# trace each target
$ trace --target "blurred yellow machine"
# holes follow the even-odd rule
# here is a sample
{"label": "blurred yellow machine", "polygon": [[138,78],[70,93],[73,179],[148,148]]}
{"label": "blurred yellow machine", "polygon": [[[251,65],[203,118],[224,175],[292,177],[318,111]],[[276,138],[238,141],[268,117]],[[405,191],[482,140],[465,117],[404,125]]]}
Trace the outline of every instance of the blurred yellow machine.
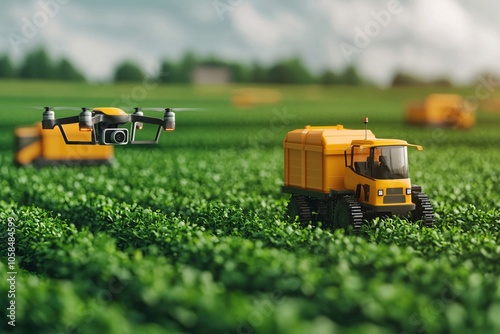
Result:
{"label": "blurred yellow machine", "polygon": [[356,130],[346,129],[341,125],[314,127],[310,126],[288,132],[283,142],[284,154],[284,185],[281,190],[292,195],[288,205],[288,214],[291,218],[298,217],[301,222],[306,223],[318,221],[337,227],[359,229],[365,219],[369,219],[379,216],[390,216],[395,215],[408,218],[414,221],[421,221],[424,226],[432,227],[434,218],[432,206],[428,198],[422,191],[420,186],[411,184],[408,170],[407,147],[414,147],[422,151],[422,146],[408,144],[405,140],[391,139],[377,139],[370,130]]}
{"label": "blurred yellow machine", "polygon": [[232,100],[233,105],[238,108],[250,108],[255,107],[259,105],[267,105],[279,103],[282,99],[282,95],[280,91],[274,89],[256,88],[242,88],[236,90],[233,95]]}
{"label": "blurred yellow machine", "polygon": [[490,98],[483,101],[482,102],[480,107],[482,111],[495,112],[499,113],[500,111],[500,98]]}
{"label": "blurred yellow machine", "polygon": [[406,120],[408,124],[442,127],[452,127],[468,129],[474,126],[476,122],[476,110],[468,104],[464,103],[464,99],[460,95],[452,94],[431,94],[422,101],[414,102],[410,102],[406,108]]}
{"label": "blurred yellow machine", "polygon": [[[59,165],[88,165],[111,164],[114,156],[114,150],[113,146],[99,145],[67,145],[59,129],[42,129],[42,124],[38,123],[33,126],[27,127],[19,127],[15,129],[15,151],[14,162],[20,166],[32,165],[36,166]],[[85,141],[90,139],[90,132],[81,132],[78,124],[68,124],[63,127],[68,136],[76,140],[80,140]]]}

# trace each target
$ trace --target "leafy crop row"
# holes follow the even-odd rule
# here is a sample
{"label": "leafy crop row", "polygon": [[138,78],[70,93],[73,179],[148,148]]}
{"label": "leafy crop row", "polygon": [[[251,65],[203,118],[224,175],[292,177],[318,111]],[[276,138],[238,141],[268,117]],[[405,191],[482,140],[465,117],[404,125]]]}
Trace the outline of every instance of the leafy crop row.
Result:
{"label": "leafy crop row", "polygon": [[[373,130],[380,137],[398,137],[424,146],[424,152],[409,152],[411,181],[423,185],[435,208],[436,227],[429,230],[396,218],[378,219],[366,223],[356,236],[318,226],[304,226],[284,220],[287,196],[281,194],[283,156],[280,142],[285,131],[302,125],[339,123],[329,104],[352,111],[347,117],[364,115],[366,108],[361,99],[310,90],[299,92],[291,88],[285,94],[295,107],[287,110],[286,124],[272,122],[276,114],[270,110],[217,112],[184,118],[179,131],[155,148],[118,147],[113,167],[71,168],[13,168],[11,138],[0,131],[0,254],[6,254],[6,226],[9,216],[16,220],[18,332],[150,333],[171,332],[284,333],[329,332],[362,333],[469,332],[494,333],[500,331],[500,285],[498,263],[500,259],[500,179],[497,172],[500,154],[491,144],[500,139],[491,124],[479,124],[479,128],[466,133],[398,127],[392,112],[398,108],[385,92],[359,91],[373,100],[376,114]],[[201,96],[222,107],[221,93],[214,90]],[[323,99],[317,105],[306,99],[319,93]],[[1,279],[0,295],[7,295],[8,283]],[[7,276],[6,266],[0,263],[0,277]],[[4,322],[0,324],[1,331],[12,329]],[[191,90],[183,99],[194,98]],[[0,298],[0,307],[6,307],[4,298]],[[1,126],[13,123],[14,116]],[[395,95],[398,104],[403,96]]]}
{"label": "leafy crop row", "polygon": [[[310,312],[326,315],[340,324],[351,326],[364,321],[400,321],[396,328],[416,329],[416,324],[446,329],[448,319],[435,319],[426,313],[435,299],[440,300],[445,292],[458,306],[451,308],[470,315],[481,323],[488,323],[488,316],[477,314],[475,301],[461,300],[459,292],[468,291],[472,272],[498,274],[494,264],[500,255],[494,241],[498,233],[499,211],[483,212],[470,207],[449,216],[437,230],[419,230],[417,226],[398,221],[374,221],[365,228],[366,237],[346,237],[339,233],[332,234],[322,229],[304,228],[282,222],[278,216],[271,220],[265,220],[256,213],[250,215],[239,208],[221,203],[213,203],[200,210],[207,210],[207,214],[198,214],[193,222],[185,221],[180,214],[168,214],[93,193],[78,193],[69,198],[64,196],[69,189],[59,186],[42,190],[35,187],[23,193],[22,202],[33,202],[54,212],[56,221],[61,219],[76,222],[75,233],[102,233],[131,258],[139,255],[167,258],[172,265],[194,267],[198,270],[211,272],[215,281],[231,291],[271,294],[277,290],[289,297],[316,300],[315,305],[305,304]],[[94,273],[80,262],[90,255],[76,252],[74,256],[63,254],[61,259],[50,261],[46,258],[35,257],[31,262],[44,266],[31,268],[28,260],[23,258],[23,267],[50,276],[77,279],[76,271],[94,282],[94,275],[103,276],[109,265],[97,266]],[[360,311],[359,304],[365,294],[372,295],[380,283],[395,294],[387,300],[373,301],[379,317]],[[497,283],[492,275],[482,281],[479,293],[486,308],[495,310],[495,297],[487,292]],[[381,306],[389,302],[398,304],[396,315]],[[335,301],[339,299],[357,306],[337,308]],[[403,295],[414,301],[401,306],[397,300]],[[416,314],[417,320],[408,321],[401,314]],[[463,235],[465,229],[476,232],[471,242],[471,235]],[[420,289],[426,289],[424,298],[418,303]],[[65,248],[60,244],[56,244],[55,249]],[[44,232],[26,234],[36,236]],[[110,278],[96,278],[99,282]],[[99,245],[95,248],[110,249]],[[124,268],[123,263],[114,267]],[[476,224],[488,221],[492,224]],[[364,279],[369,274],[370,282]],[[404,282],[411,283],[410,288]]]}

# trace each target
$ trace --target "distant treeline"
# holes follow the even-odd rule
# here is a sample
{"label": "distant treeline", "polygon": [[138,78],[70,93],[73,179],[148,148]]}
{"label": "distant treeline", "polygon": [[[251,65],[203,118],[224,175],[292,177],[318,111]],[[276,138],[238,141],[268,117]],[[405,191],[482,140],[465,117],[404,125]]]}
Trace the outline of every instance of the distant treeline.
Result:
{"label": "distant treeline", "polygon": [[27,54],[19,66],[15,67],[7,55],[0,56],[0,78],[38,79],[47,80],[81,81],[85,81],[85,77],[80,71],[76,69],[68,59],[63,58],[56,62],[51,59],[47,52],[43,49],[39,49]]}
{"label": "distant treeline", "polygon": [[[200,58],[191,52],[186,52],[178,61],[164,60],[160,65],[159,73],[147,73],[136,63],[132,61],[126,61],[117,65],[112,79],[116,82],[140,82],[146,78],[155,79],[161,83],[182,83],[187,84],[192,82],[192,72],[199,66],[220,66],[228,68],[231,78],[231,82],[240,83],[283,84],[313,84],[336,85],[363,85],[369,83],[359,75],[354,67],[350,66],[340,73],[328,69],[317,75],[312,74],[298,57],[294,57],[281,60],[269,66],[265,66],[256,62],[249,64],[225,61],[215,57]],[[0,56],[0,78],[9,78],[70,81],[86,81],[86,76],[65,57],[54,62],[45,49],[39,48],[27,54],[17,67],[7,55]],[[425,82],[403,73],[397,73],[393,80],[393,85],[416,85],[425,84]],[[431,83],[443,85],[449,85],[448,80],[444,79]]]}

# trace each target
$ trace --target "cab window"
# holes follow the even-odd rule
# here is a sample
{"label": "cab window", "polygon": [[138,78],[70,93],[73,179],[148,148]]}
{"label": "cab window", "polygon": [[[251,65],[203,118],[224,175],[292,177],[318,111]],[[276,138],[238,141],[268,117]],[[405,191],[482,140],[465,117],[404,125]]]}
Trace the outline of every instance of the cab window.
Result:
{"label": "cab window", "polygon": [[406,146],[385,146],[383,147],[375,147],[371,149],[372,164],[370,167],[372,170],[372,177],[379,179],[397,179],[408,178],[408,171],[407,150]]}
{"label": "cab window", "polygon": [[408,178],[408,170],[407,151],[406,146],[393,146],[373,147],[369,149],[362,149],[358,146],[353,146],[351,152],[351,167],[359,174],[365,175],[372,178],[379,179],[397,179]]}

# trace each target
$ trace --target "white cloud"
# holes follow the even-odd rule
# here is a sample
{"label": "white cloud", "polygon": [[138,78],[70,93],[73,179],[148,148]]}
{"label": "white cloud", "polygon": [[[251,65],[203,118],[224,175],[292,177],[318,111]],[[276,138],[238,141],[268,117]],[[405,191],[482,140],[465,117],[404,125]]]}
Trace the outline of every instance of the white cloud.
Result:
{"label": "white cloud", "polygon": [[[499,36],[500,26],[499,21],[483,20],[494,8],[499,8],[500,4],[494,4],[472,12],[464,7],[465,1],[455,0],[424,0],[412,2],[401,2],[399,6],[401,10],[391,16],[390,21],[386,26],[379,24],[379,29],[376,34],[370,34],[369,28],[377,21],[372,13],[389,9],[389,1],[331,1],[323,0],[319,2],[323,15],[329,17],[331,33],[337,37],[336,42],[329,43],[327,47],[332,57],[337,59],[336,64],[340,63],[338,58],[341,45],[350,45],[358,48],[358,52],[353,54],[349,59],[343,58],[343,67],[350,62],[359,67],[361,73],[383,85],[389,83],[395,70],[403,70],[421,77],[430,79],[444,76],[448,76],[460,83],[473,79],[477,72],[487,68],[499,70],[500,66],[493,59],[493,54],[498,60],[500,44],[496,42],[494,36]],[[355,42],[366,41],[361,47]]]}
{"label": "white cloud", "polygon": [[438,1],[430,0],[420,1],[415,3],[415,9],[413,13],[414,17],[414,36],[438,47],[444,47],[452,49],[460,49],[472,38],[474,27],[471,19],[460,5],[455,0],[442,0]]}
{"label": "white cloud", "polygon": [[305,23],[295,15],[284,10],[266,16],[267,13],[261,12],[249,2],[245,2],[235,9],[230,18],[235,30],[245,41],[251,53],[267,60],[270,58],[280,57],[298,51],[294,48],[301,41],[303,41],[306,29]]}
{"label": "white cloud", "polygon": [[[64,7],[62,12],[55,16],[47,26],[40,30],[36,40],[42,41],[56,56],[67,56],[72,59],[77,66],[85,69],[86,74],[92,79],[102,80],[110,78],[117,63],[126,60],[136,60],[148,70],[157,67],[161,56],[168,54],[171,49],[171,45],[182,46],[186,37],[183,31],[178,29],[166,15],[148,10],[142,11],[140,17],[134,10],[123,10],[119,13],[113,12],[102,15],[96,15],[93,9],[76,5]],[[34,46],[40,43],[30,42]]]}
{"label": "white cloud", "polygon": [[[251,61],[256,59],[269,64],[277,59],[294,55],[302,56],[309,67],[318,70],[330,67],[338,71],[350,64],[339,49],[342,42],[354,45],[356,29],[364,29],[375,20],[373,13],[387,10],[391,0],[319,0],[312,2],[293,0],[272,3],[261,0],[221,1],[235,6],[221,20],[211,1],[170,2],[151,0],[146,3],[127,0],[109,1],[88,0],[84,2],[70,1],[64,5],[21,49],[21,54],[44,43],[57,56],[67,55],[93,79],[109,78],[117,62],[126,59],[134,59],[150,69],[165,57],[176,59],[188,49],[206,55],[218,55],[233,60]],[[359,66],[360,72],[383,85],[388,83],[394,72],[399,69],[429,77],[447,75],[460,82],[470,80],[479,72],[491,69],[500,73],[500,42],[500,23],[496,15],[500,9],[500,3],[494,0],[483,0],[476,5],[464,0],[420,0],[400,2],[401,12],[391,16],[390,23],[379,30],[352,60],[354,65]],[[20,55],[14,53],[8,38],[10,32],[20,33],[25,20],[33,20],[33,16],[41,10],[39,0],[26,1],[1,1],[0,6],[0,34],[5,37],[0,40],[0,53],[7,52],[19,62]]]}

